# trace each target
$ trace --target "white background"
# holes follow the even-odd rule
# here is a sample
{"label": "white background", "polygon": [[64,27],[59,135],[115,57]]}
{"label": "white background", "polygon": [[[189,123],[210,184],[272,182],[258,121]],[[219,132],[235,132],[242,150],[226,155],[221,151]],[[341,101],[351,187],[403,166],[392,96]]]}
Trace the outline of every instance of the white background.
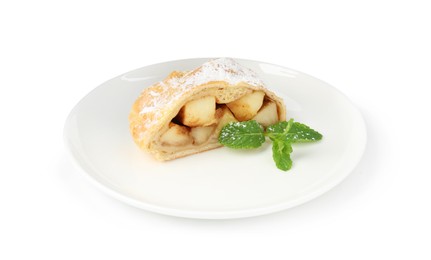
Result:
{"label": "white background", "polygon": [[[0,206],[0,259],[369,259],[430,259],[431,223],[430,117],[431,59],[431,9],[426,6],[427,1],[277,1],[177,1],[173,3],[162,1],[0,1],[0,8],[0,117],[1,123]],[[367,123],[369,139],[364,158],[353,173],[341,184],[326,194],[304,205],[276,214],[245,219],[217,221],[185,219],[160,215],[136,209],[110,198],[95,188],[75,169],[66,154],[62,139],[63,124],[69,112],[80,99],[99,84],[122,73],[150,64],[177,59],[225,56],[264,61],[299,70],[328,82],[346,94],[360,109]]]}

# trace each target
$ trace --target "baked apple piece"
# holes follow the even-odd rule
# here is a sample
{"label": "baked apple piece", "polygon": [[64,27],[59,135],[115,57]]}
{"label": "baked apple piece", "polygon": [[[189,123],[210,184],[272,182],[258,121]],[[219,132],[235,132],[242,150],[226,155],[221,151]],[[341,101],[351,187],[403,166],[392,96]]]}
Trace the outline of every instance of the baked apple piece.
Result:
{"label": "baked apple piece", "polygon": [[209,126],[195,127],[191,128],[190,133],[193,139],[195,145],[196,144],[201,144],[207,141],[213,132],[215,128],[215,125],[213,125]]}
{"label": "baked apple piece", "polygon": [[190,135],[190,130],[188,127],[179,125],[171,122],[169,124],[169,129],[160,137],[160,141],[164,144],[175,146],[180,146],[188,144],[191,144],[193,140],[191,136]]}
{"label": "baked apple piece", "polygon": [[216,104],[214,96],[207,96],[187,102],[181,109],[176,119],[182,124],[191,127],[203,126],[207,126],[215,123],[215,114]]}
{"label": "baked apple piece", "polygon": [[231,122],[238,122],[238,121],[234,116],[227,106],[223,105],[221,107],[216,110],[217,125],[216,132],[219,133],[223,127],[227,124]]}
{"label": "baked apple piece", "polygon": [[277,106],[275,102],[266,100],[257,114],[252,119],[257,121],[257,122],[265,127],[275,124],[279,121]]}
{"label": "baked apple piece", "polygon": [[236,100],[226,104],[228,107],[239,121],[246,121],[252,119],[257,113],[262,106],[265,94],[263,91],[255,91],[242,97]]}

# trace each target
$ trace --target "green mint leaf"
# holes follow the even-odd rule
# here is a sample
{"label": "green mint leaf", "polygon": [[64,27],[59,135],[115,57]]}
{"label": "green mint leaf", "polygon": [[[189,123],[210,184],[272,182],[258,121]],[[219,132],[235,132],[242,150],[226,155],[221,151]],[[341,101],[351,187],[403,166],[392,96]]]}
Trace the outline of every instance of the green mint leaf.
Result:
{"label": "green mint leaf", "polygon": [[308,126],[304,124],[302,124],[298,122],[294,122],[291,127],[289,131],[290,138],[288,138],[294,142],[310,142],[317,141],[322,139],[322,134],[321,134]]}
{"label": "green mint leaf", "polygon": [[285,138],[289,131],[293,123],[293,119],[288,120],[290,121],[282,121],[275,124],[267,127],[266,130],[266,135],[273,141],[279,140],[281,141],[287,139]]}
{"label": "green mint leaf", "polygon": [[275,140],[274,139],[272,148],[273,154],[273,159],[276,164],[277,168],[284,171],[288,171],[292,166],[292,161],[290,155],[291,154],[293,150],[291,145],[289,142],[285,142],[277,140]]}
{"label": "green mint leaf", "polygon": [[277,140],[294,143],[301,142],[310,142],[317,141],[322,139],[322,134],[314,130],[308,126],[304,124],[298,123],[300,122],[295,122],[294,123],[292,119],[287,122],[280,122],[267,128],[267,135],[272,141]]}
{"label": "green mint leaf", "polygon": [[265,138],[264,134],[263,129],[256,121],[252,120],[253,121],[238,122],[234,122],[230,123],[223,127],[221,132],[219,136],[219,142],[224,145],[231,148],[238,149],[246,149],[257,148],[261,146],[265,142]]}

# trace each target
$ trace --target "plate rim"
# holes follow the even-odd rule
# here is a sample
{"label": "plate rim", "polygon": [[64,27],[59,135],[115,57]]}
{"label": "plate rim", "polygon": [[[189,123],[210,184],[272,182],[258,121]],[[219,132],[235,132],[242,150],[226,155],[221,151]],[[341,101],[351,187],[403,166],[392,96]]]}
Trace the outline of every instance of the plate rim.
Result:
{"label": "plate rim", "polygon": [[68,139],[70,128],[69,126],[71,119],[82,102],[107,83],[126,74],[145,69],[152,66],[158,66],[175,62],[189,62],[199,60],[214,59],[214,57],[193,58],[173,60],[151,64],[120,74],[103,82],[82,97],[73,107],[66,118],[63,128],[63,140],[68,156],[72,161],[74,166],[86,179],[100,190],[111,197],[129,205],[152,212],[160,214],[178,217],[197,219],[234,219],[261,216],[286,210],[306,203],[322,195],[335,187],[345,180],[355,169],[363,157],[367,145],[368,137],[366,122],[361,112],[353,102],[342,92],[330,84],[306,73],[294,69],[271,63],[254,60],[238,58],[232,58],[235,60],[260,64],[266,64],[289,70],[313,79],[324,84],[332,90],[343,97],[358,116],[360,120],[362,139],[360,147],[357,151],[358,155],[354,161],[352,160],[349,166],[349,170],[344,171],[337,179],[321,187],[315,191],[307,194],[296,199],[267,206],[247,209],[231,210],[222,211],[202,210],[186,210],[173,207],[163,206],[142,201],[128,196],[99,182],[92,174],[88,173],[78,159],[74,152]]}

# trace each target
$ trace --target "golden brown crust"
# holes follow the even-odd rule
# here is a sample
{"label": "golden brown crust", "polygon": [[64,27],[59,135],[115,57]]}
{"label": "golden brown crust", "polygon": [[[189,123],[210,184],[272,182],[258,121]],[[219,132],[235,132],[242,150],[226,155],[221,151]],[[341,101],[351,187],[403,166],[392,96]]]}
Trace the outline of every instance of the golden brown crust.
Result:
{"label": "golden brown crust", "polygon": [[[281,98],[277,97],[274,93],[265,88],[262,82],[249,70],[242,67],[238,64],[230,59],[221,59],[211,61],[190,72],[184,72],[174,71],[164,80],[144,89],[133,105],[129,115],[130,129],[133,138],[139,147],[151,153],[159,160],[169,160],[189,155],[216,148],[221,146],[218,142],[208,143],[198,146],[190,146],[183,149],[178,149],[164,150],[159,147],[158,143],[160,136],[168,127],[171,120],[175,117],[186,102],[204,96],[211,95],[216,96],[216,103],[226,103],[237,99],[253,91],[260,90],[265,92],[266,96],[277,104],[277,108],[280,120],[285,120],[286,116],[285,106]],[[204,74],[216,70],[217,77],[213,77]],[[222,80],[218,77],[223,77],[228,80]]]}

